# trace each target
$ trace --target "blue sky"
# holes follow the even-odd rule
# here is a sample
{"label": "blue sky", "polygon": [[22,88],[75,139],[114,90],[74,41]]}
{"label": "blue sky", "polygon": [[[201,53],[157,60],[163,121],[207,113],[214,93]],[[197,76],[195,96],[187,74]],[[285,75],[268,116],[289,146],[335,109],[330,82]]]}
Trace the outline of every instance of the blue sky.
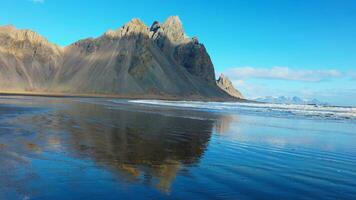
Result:
{"label": "blue sky", "polygon": [[155,20],[164,21],[169,15],[178,15],[183,22],[185,30],[189,36],[198,36],[199,40],[207,47],[216,69],[216,73],[225,73],[232,79],[234,84],[248,97],[290,95],[295,95],[305,98],[315,97],[320,100],[340,105],[356,105],[356,1],[352,0],[229,0],[222,1],[206,0],[189,1],[185,0],[158,1],[152,0],[148,1],[90,0],[85,1],[73,0],[2,0],[0,10],[0,25],[12,24],[20,28],[28,28],[40,33],[51,41],[63,46],[67,45],[79,39],[98,36],[107,30],[118,28],[134,17],[141,18],[148,26]]}

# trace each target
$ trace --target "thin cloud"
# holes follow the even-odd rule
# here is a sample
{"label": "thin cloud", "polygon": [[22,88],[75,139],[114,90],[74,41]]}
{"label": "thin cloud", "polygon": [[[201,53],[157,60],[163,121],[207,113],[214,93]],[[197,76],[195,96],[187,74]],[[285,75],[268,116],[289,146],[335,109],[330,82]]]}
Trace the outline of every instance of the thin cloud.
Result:
{"label": "thin cloud", "polygon": [[229,74],[230,79],[248,79],[252,78],[265,79],[288,80],[294,81],[317,82],[342,77],[343,75],[342,73],[336,70],[315,70],[293,69],[286,67],[259,68],[249,67],[239,67],[235,68],[227,69],[226,74]]}

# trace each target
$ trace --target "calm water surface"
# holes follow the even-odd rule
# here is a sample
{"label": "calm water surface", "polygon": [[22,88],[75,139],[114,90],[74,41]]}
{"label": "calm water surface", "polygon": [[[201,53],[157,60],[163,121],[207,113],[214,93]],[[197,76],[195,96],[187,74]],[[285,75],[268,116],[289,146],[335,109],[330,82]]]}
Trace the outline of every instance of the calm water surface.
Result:
{"label": "calm water surface", "polygon": [[140,104],[122,100],[96,99],[13,97],[0,97],[0,199],[8,200],[38,199],[234,199],[356,199],[356,124],[354,120],[338,120],[283,117],[270,116],[247,113],[218,111],[206,109],[201,110],[178,107]]}

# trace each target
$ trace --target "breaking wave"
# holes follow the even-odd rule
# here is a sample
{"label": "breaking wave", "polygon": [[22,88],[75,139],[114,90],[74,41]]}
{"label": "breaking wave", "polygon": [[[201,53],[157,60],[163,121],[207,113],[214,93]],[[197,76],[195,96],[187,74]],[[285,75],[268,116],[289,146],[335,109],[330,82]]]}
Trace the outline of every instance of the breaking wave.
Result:
{"label": "breaking wave", "polygon": [[302,105],[282,104],[260,103],[252,103],[230,102],[209,102],[187,101],[175,101],[153,100],[130,100],[127,102],[149,106],[166,106],[174,108],[184,108],[188,109],[201,110],[221,112],[228,112],[244,114],[255,114],[272,116],[277,117],[296,117],[307,118],[320,119],[343,120],[356,120],[356,107],[321,106],[323,105]]}

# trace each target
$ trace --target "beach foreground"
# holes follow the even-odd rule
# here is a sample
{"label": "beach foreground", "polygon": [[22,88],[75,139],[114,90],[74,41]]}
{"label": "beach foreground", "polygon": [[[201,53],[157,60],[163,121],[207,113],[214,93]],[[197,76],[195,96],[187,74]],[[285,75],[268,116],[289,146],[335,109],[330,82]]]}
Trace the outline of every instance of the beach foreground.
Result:
{"label": "beach foreground", "polygon": [[157,101],[141,101],[117,100],[106,98],[57,98],[22,96],[2,96],[0,102],[0,199],[168,199],[356,199],[356,125],[353,110],[346,108],[294,108],[272,107],[266,108],[266,113],[259,108],[237,103],[233,105],[224,103],[204,104],[184,102],[176,103]]}

